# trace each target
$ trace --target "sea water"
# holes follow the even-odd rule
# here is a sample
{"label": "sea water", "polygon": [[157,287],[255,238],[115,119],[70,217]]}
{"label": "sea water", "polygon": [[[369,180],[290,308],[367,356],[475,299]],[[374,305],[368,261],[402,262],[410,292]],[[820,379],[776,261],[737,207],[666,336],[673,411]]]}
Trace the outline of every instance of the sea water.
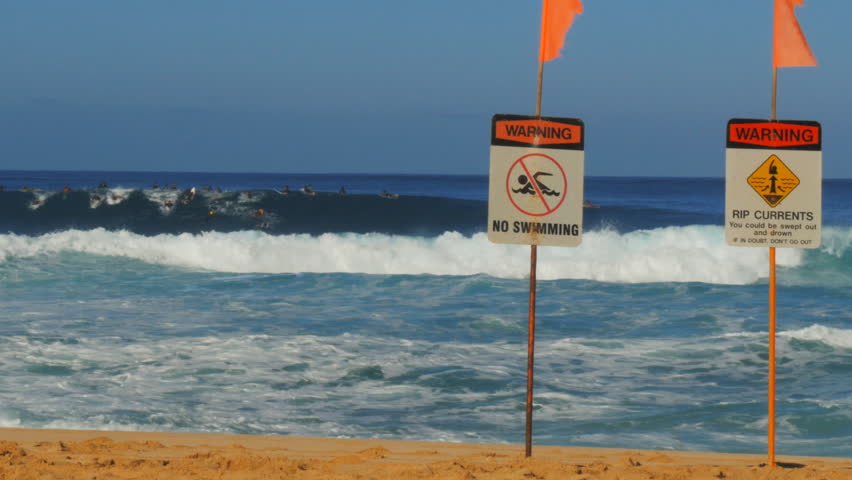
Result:
{"label": "sea water", "polygon": [[[486,238],[487,178],[483,176],[410,176],[0,171],[0,422],[5,427],[178,431],[512,443],[523,443],[526,376],[529,247],[491,244]],[[768,346],[766,249],[728,247],[723,240],[723,179],[653,178],[586,178],[586,197],[599,208],[585,208],[583,243],[579,248],[539,248],[534,418],[534,444],[762,453],[766,451]],[[822,247],[812,250],[778,249],[777,453],[852,457],[852,181],[825,180]],[[299,192],[307,184],[317,195]]]}

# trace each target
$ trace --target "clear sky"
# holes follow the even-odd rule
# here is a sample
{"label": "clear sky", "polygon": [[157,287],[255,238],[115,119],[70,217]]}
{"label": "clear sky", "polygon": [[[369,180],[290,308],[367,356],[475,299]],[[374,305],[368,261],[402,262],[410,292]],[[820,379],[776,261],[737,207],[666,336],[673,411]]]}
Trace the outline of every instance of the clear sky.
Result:
{"label": "clear sky", "polygon": [[[135,170],[488,174],[490,117],[495,113],[534,114],[541,0],[3,0],[0,9],[0,169]],[[586,171],[587,175],[649,176],[724,176],[724,125],[732,117],[768,118],[770,112],[772,0],[584,0],[585,10],[569,32],[562,57],[545,64],[543,115],[583,118],[587,127]],[[818,121],[824,125],[824,176],[852,179],[852,0],[809,0],[796,13],[820,66],[780,69],[778,118]]]}

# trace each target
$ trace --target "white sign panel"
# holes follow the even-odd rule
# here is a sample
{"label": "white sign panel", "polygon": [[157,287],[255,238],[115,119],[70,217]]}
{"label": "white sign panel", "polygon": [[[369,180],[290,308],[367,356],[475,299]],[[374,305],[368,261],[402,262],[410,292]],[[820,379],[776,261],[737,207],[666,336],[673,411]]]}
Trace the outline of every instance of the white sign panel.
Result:
{"label": "white sign panel", "polygon": [[561,246],[576,246],[581,244],[584,161],[584,124],[580,119],[499,114],[492,117],[488,217],[488,239],[496,243]]}
{"label": "white sign panel", "polygon": [[749,247],[814,248],[820,246],[821,230],[822,174],[821,130],[819,123],[811,121],[776,121],[741,119],[733,119],[728,122],[726,160],[726,189],[725,224],[726,240],[729,245]]}

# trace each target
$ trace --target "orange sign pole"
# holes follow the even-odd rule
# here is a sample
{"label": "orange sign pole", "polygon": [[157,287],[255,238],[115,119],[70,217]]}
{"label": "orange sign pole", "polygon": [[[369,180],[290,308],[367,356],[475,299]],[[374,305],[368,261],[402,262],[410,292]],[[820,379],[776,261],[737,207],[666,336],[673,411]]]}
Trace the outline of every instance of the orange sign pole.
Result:
{"label": "orange sign pole", "polygon": [[[773,66],[771,104],[771,120],[776,121],[777,87],[777,76],[779,67],[803,67],[816,66],[817,62],[812,53],[795,15],[795,8],[803,5],[805,0],[774,0],[773,43]],[[775,279],[775,248],[770,246],[769,253],[769,364],[768,451],[768,464],[775,467],[775,319],[776,284]]]}
{"label": "orange sign pole", "polygon": [[769,364],[768,393],[768,464],[775,467],[775,403],[776,351],[775,347],[776,327],[775,311],[776,299],[775,247],[770,247],[769,252],[769,356],[768,360]]}
{"label": "orange sign pole", "polygon": [[[773,468],[776,464],[775,459],[775,412],[776,350],[776,247],[769,247],[769,343],[768,362],[769,366],[768,383],[768,428],[767,433],[768,439],[768,465]],[[771,102],[771,120],[775,122],[777,111],[777,77],[778,71],[777,67],[773,67]]]}

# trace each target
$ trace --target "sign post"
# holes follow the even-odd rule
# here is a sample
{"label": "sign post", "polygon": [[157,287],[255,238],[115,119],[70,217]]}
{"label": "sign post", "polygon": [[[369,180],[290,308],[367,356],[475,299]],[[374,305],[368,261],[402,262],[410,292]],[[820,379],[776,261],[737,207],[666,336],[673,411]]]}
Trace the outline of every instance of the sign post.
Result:
{"label": "sign post", "polygon": [[[530,274],[525,456],[531,456],[532,414],[537,246],[551,242],[554,236],[575,237],[579,245],[582,207],[579,207],[580,216],[572,224],[567,217],[564,224],[560,225],[564,212],[573,211],[573,200],[566,205],[565,199],[582,198],[582,159],[584,128],[581,121],[575,119],[541,118],[541,109],[544,63],[559,57],[566,33],[572,24],[574,16],[583,11],[582,0],[542,0],[542,8],[535,117],[496,115],[492,121],[492,129],[488,231],[489,240],[499,243],[521,243],[530,245]],[[579,175],[574,177],[577,172],[577,161],[568,161],[565,166],[554,150],[579,150]],[[570,183],[572,178],[580,179],[579,189],[568,188]],[[525,147],[531,150],[519,155],[516,147]],[[549,222],[539,222],[538,218],[552,216]],[[494,147],[508,147],[510,152],[504,152]],[[508,204],[512,205],[516,211],[508,210]],[[560,148],[553,145],[575,145]],[[551,223],[543,228],[542,223]]]}
{"label": "sign post", "polygon": [[488,215],[488,239],[496,243],[531,245],[530,278],[525,445],[526,456],[531,456],[534,362],[536,270],[538,245],[564,246],[578,246],[582,239],[582,230],[585,126],[580,119],[499,114],[492,117]]}
{"label": "sign post", "polygon": [[727,126],[725,228],[726,243],[739,247],[769,247],[769,307],[768,448],[769,465],[775,465],[775,454],[776,300],[775,247],[817,249],[821,240],[822,162],[821,125],[812,121],[791,121],[732,119]]}
{"label": "sign post", "polygon": [[732,246],[769,246],[769,353],[768,424],[768,465],[775,467],[775,373],[776,247],[815,248],[819,246],[821,234],[821,189],[822,179],[821,128],[818,123],[807,121],[776,121],[778,67],[811,67],[817,64],[795,15],[795,7],[804,5],[804,0],[774,0],[773,49],[770,120],[732,120],[728,123],[726,166],[726,212],[725,217],[726,241]]}

